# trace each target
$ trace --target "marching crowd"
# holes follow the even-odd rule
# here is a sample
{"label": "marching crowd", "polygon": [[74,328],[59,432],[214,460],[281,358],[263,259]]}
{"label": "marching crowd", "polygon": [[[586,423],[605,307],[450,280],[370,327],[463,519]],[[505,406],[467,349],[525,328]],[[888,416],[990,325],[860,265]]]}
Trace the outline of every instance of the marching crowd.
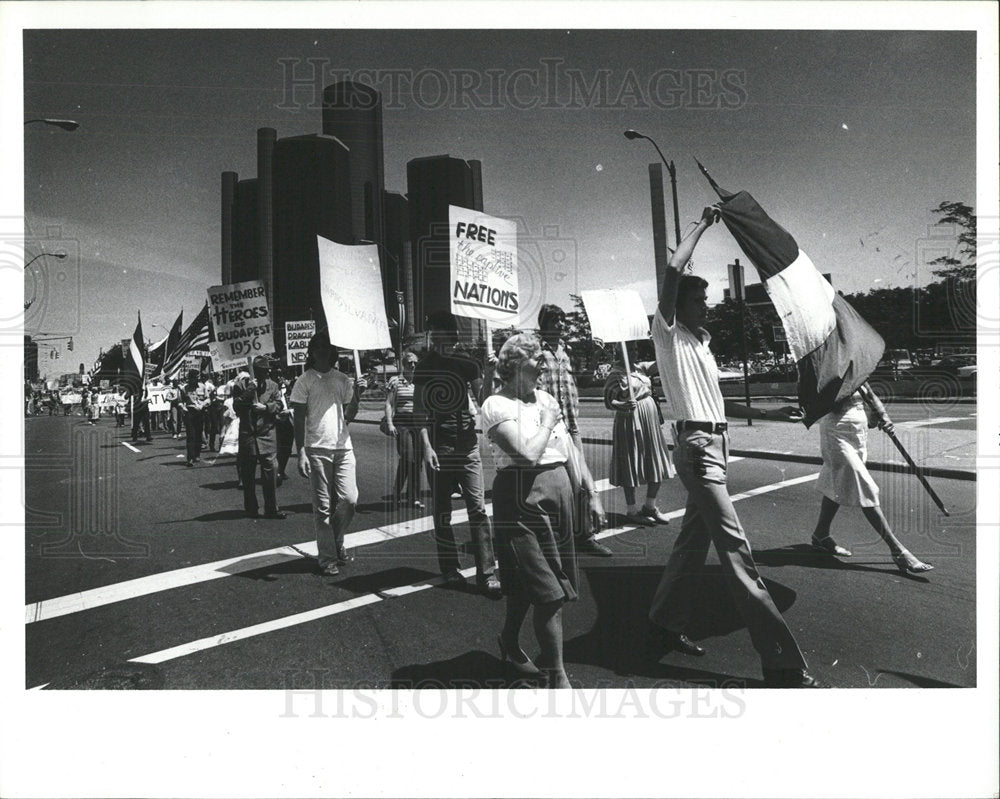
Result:
{"label": "marching crowd", "polygon": [[[516,333],[483,366],[456,352],[457,324],[451,313],[435,313],[428,318],[429,346],[425,354],[403,353],[400,374],[388,383],[381,430],[395,440],[398,457],[392,493],[397,504],[421,510],[421,481],[429,481],[438,564],[445,582],[464,583],[452,516],[453,495],[460,493],[467,510],[478,588],[490,598],[506,598],[505,619],[497,641],[504,663],[517,676],[536,678],[553,688],[569,686],[562,655],[562,606],[578,598],[578,555],[614,556],[595,536],[605,521],[602,503],[584,454],[579,427],[579,399],[563,337],[564,312],[555,305],[541,307],[537,334]],[[729,443],[726,415],[799,421],[799,409],[766,410],[723,401],[706,328],[706,280],[683,272],[701,235],[718,217],[711,206],[671,256],[651,328],[656,361],[617,363],[605,383],[604,402],[614,413],[610,483],[623,489],[629,521],[641,526],[669,523],[655,502],[662,482],[678,476],[687,492],[685,515],[649,611],[644,656],[657,660],[670,649],[696,657],[706,650],[685,635],[698,608],[699,588],[710,544],[715,547],[725,580],[761,660],[765,684],[772,687],[817,687],[796,641],[758,573],[750,546],[727,489]],[[196,466],[204,450],[235,454],[244,510],[251,518],[261,515],[255,486],[259,467],[264,518],[283,519],[276,492],[295,447],[298,474],[310,481],[319,574],[336,577],[349,560],[344,541],[359,497],[350,427],[368,383],[336,369],[339,352],[322,329],[310,339],[305,372],[290,382],[267,356],[254,359],[251,369],[220,385],[192,370],[183,384],[167,388],[169,411],[148,412],[148,390],[134,402],[132,440],[159,428],[186,440],[186,465]],[[817,485],[823,499],[811,544],[818,556],[850,557],[831,537],[830,526],[840,506],[858,506],[886,543],[899,570],[909,576],[931,570],[895,538],[879,506],[878,489],[865,465],[867,429],[874,426],[892,430],[892,423],[876,396],[858,393],[838,405],[820,423],[823,466]],[[477,424],[487,439],[494,466],[492,521],[487,513]],[[532,661],[521,646],[521,631],[530,609],[540,655]],[[662,408],[653,396],[650,378],[659,373],[663,386]],[[115,409],[122,427],[125,397]],[[92,399],[88,410],[93,424],[97,405]]]}

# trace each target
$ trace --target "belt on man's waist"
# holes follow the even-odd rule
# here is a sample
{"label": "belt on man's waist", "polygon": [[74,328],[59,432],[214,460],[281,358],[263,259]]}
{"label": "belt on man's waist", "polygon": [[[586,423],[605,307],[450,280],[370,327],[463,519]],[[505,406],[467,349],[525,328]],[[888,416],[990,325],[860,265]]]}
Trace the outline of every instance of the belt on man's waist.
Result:
{"label": "belt on man's waist", "polygon": [[727,431],[729,423],[723,422],[694,421],[690,420],[680,420],[675,423],[678,432],[682,432],[694,430],[715,434],[719,434]]}

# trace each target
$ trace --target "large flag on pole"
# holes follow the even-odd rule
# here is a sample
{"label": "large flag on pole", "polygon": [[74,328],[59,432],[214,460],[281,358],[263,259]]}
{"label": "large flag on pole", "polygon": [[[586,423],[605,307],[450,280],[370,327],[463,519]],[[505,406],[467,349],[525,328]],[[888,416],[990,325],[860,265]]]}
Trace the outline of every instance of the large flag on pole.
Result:
{"label": "large flag on pole", "polygon": [[132,337],[128,344],[128,349],[125,355],[122,371],[122,382],[131,392],[135,396],[141,394],[145,379],[145,346],[141,321],[141,314],[138,314],[138,322]]}
{"label": "large flag on pole", "polygon": [[208,306],[207,301],[203,308],[180,337],[176,345],[166,356],[163,368],[164,377],[169,380],[177,378],[182,368],[185,356],[193,350],[204,350],[208,348],[209,336],[209,321]]}
{"label": "large flag on pole", "polygon": [[831,410],[836,402],[851,395],[866,381],[879,362],[885,347],[883,339],[843,298],[819,272],[791,235],[771,219],[748,192],[731,193],[719,187],[699,161],[698,165],[722,201],[719,205],[722,220],[748,258],[753,263],[783,325],[790,350],[797,363],[799,401],[805,414],[803,422],[808,427]]}
{"label": "large flag on pole", "polygon": [[168,334],[162,339],[150,347],[147,355],[148,361],[151,367],[150,376],[154,377],[160,374],[166,360],[178,345],[182,332],[183,309],[179,314]]}

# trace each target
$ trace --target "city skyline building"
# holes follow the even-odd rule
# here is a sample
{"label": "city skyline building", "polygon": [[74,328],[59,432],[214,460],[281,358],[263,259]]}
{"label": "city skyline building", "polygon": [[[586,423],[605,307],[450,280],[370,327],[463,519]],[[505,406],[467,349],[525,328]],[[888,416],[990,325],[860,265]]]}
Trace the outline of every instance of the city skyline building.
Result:
{"label": "city skyline building", "polygon": [[[416,332],[424,332],[427,315],[444,309],[450,312],[450,238],[448,205],[453,205],[483,212],[482,166],[480,161],[455,158],[447,154],[411,159],[407,164],[407,194],[409,213],[413,284],[413,327]],[[485,335],[485,324],[481,321],[457,316],[460,336],[465,343],[475,346]]]}

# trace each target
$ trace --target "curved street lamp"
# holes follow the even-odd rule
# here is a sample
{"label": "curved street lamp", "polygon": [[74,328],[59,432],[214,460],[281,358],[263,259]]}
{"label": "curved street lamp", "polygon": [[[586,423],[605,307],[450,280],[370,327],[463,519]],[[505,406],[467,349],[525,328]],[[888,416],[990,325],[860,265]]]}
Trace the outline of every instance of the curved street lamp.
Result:
{"label": "curved street lamp", "polygon": [[679,245],[681,238],[679,220],[679,213],[677,196],[676,173],[673,160],[668,162],[656,142],[652,138],[633,129],[625,130],[623,135],[629,140],[644,139],[650,142],[656,150],[661,160],[667,168],[670,177],[671,183],[675,229],[675,236],[676,244]]}
{"label": "curved street lamp", "polygon": [[77,121],[68,119],[46,118],[34,118],[25,121],[24,126],[33,123],[41,123],[57,127],[67,131],[76,131],[80,126]]}
{"label": "curved street lamp", "polygon": [[[24,270],[26,271],[30,265],[40,258],[47,256],[63,259],[67,257],[66,252],[57,252],[51,253],[43,252],[30,259],[24,266]],[[31,300],[24,302],[24,310],[29,309],[36,299],[37,287],[36,287]]]}

